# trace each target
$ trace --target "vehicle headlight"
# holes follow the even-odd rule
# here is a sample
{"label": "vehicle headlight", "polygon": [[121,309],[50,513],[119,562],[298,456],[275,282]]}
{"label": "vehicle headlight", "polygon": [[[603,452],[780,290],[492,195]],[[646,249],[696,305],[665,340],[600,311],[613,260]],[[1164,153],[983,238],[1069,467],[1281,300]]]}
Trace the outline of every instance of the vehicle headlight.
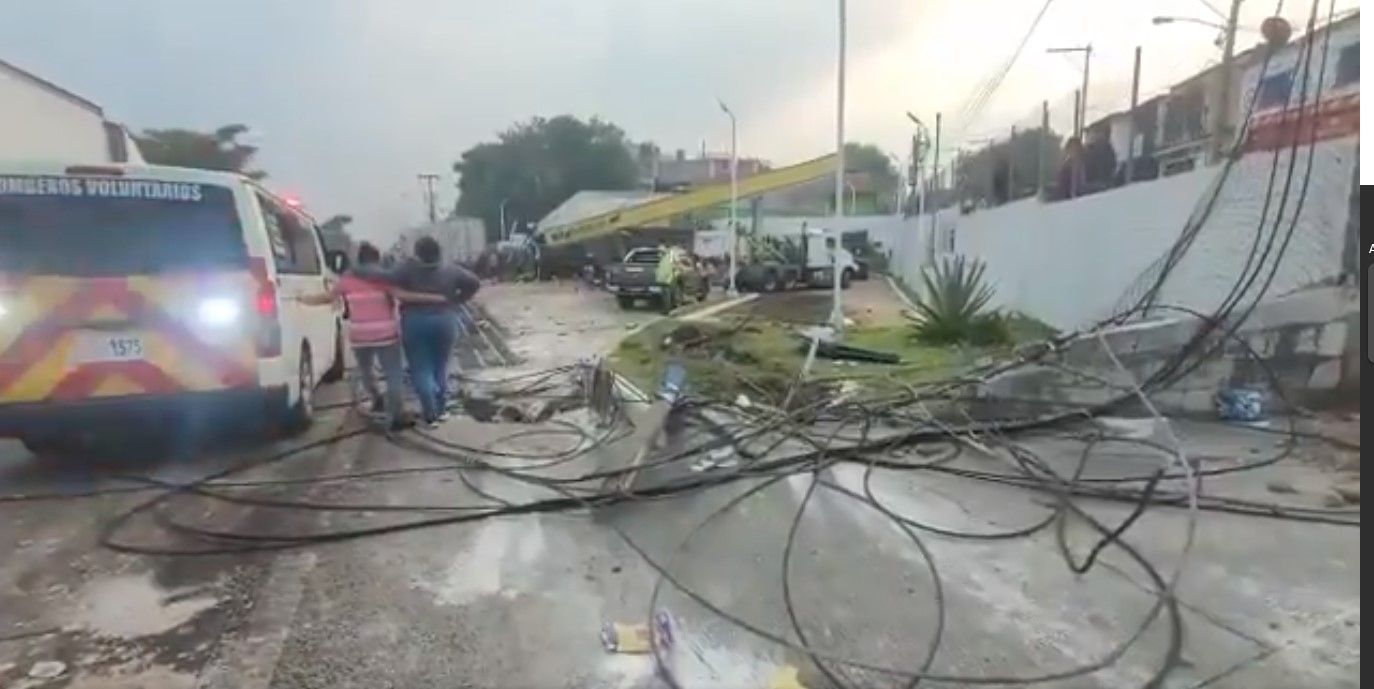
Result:
{"label": "vehicle headlight", "polygon": [[235,323],[240,319],[242,307],[237,300],[229,298],[211,298],[204,300],[199,304],[197,313],[200,323],[209,326],[223,326]]}

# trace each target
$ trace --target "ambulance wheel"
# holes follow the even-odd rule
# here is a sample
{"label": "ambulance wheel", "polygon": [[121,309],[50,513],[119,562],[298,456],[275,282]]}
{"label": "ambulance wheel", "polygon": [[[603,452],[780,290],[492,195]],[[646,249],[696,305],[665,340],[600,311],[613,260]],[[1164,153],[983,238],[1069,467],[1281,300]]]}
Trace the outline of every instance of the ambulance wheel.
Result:
{"label": "ambulance wheel", "polygon": [[341,325],[336,324],[336,334],[334,340],[334,361],[331,367],[325,372],[321,378],[321,383],[336,383],[344,378],[346,368],[344,338]]}
{"label": "ambulance wheel", "polygon": [[39,457],[62,457],[73,453],[79,449],[79,443],[56,436],[33,436],[20,438],[21,442],[25,449],[32,454]]}
{"label": "ambulance wheel", "polygon": [[315,379],[311,354],[308,346],[303,346],[298,369],[298,393],[295,402],[290,404],[285,416],[285,430],[292,435],[302,433],[310,427],[314,419],[314,411]]}

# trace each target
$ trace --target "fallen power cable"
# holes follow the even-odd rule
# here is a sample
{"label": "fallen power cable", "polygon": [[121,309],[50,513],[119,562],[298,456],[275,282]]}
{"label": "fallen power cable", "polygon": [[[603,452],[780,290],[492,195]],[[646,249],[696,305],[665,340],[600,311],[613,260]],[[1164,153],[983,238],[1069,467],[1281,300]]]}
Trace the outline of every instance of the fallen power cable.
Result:
{"label": "fallen power cable", "polygon": [[[415,430],[391,437],[389,441],[438,460],[433,466],[387,468],[275,480],[249,478],[249,473],[364,434],[348,430],[274,455],[253,459],[193,482],[173,484],[144,477],[128,477],[119,486],[73,495],[0,495],[0,504],[146,490],[155,493],[106,525],[100,543],[123,553],[166,556],[234,554],[302,548],[516,515],[571,513],[641,507],[729,485],[748,486],[692,529],[668,558],[655,558],[613,520],[603,522],[659,574],[645,619],[651,625],[668,586],[731,623],[804,657],[835,687],[869,686],[859,674],[915,686],[922,680],[962,686],[1037,684],[1089,675],[1117,663],[1155,621],[1165,617],[1170,636],[1161,663],[1145,686],[1160,686],[1181,660],[1183,623],[1173,591],[1190,551],[1199,514],[1214,512],[1359,527],[1359,511],[1252,501],[1208,493],[1202,486],[1210,478],[1267,467],[1288,457],[1302,440],[1327,440],[1299,430],[1292,418],[1275,455],[1216,468],[1190,458],[1168,419],[1157,411],[1150,397],[1175,384],[1228,342],[1237,343],[1264,371],[1276,396],[1284,397],[1278,379],[1243,341],[1237,330],[1267,292],[1295,230],[1297,212],[1286,207],[1298,166],[1290,163],[1272,223],[1269,210],[1280,175],[1277,151],[1251,249],[1235,284],[1215,312],[1201,313],[1161,302],[1160,291],[1204,226],[1239,155],[1230,156],[1211,195],[1203,200],[1142,297],[1110,320],[1013,357],[885,396],[786,404],[778,409],[679,394],[683,380],[657,399],[657,421],[644,421],[641,400],[629,400],[603,365],[561,368],[482,382],[491,405],[557,399],[518,430],[477,447]],[[930,536],[991,543],[1041,535],[1053,538],[1067,569],[1077,575],[1092,571],[1109,549],[1126,556],[1143,570],[1156,597],[1137,628],[1096,659],[1073,667],[1028,670],[1016,675],[956,676],[936,670],[947,616],[940,566],[924,540]],[[817,649],[795,611],[792,591],[794,550],[800,523],[821,490],[842,497],[891,521],[924,561],[936,613],[927,645],[909,654],[920,661],[915,670],[850,658]],[[743,619],[694,590],[674,573],[681,556],[706,529],[769,487],[796,476],[809,479],[784,541],[781,586],[791,630],[766,629]],[[1116,372],[1130,380],[1103,404],[999,417],[967,409],[967,390],[1061,352],[1066,345],[1099,343]],[[872,483],[879,471],[940,475],[1034,491],[1045,512],[1021,525],[994,531],[965,531],[904,516],[880,498]],[[393,480],[403,476],[457,474],[482,504],[358,504],[282,497],[281,487]],[[1198,330],[1167,364],[1139,381],[1120,363],[1102,329],[1157,310],[1185,311],[1198,320]],[[187,500],[207,500],[250,507],[391,515],[375,524],[297,532],[208,526],[190,522]],[[1182,556],[1171,572],[1161,572],[1127,537],[1148,509],[1186,509],[1187,532]],[[1095,421],[1129,404],[1145,408],[1164,441],[1114,434]],[[1117,444],[1135,447],[1159,458],[1159,466],[1141,473],[1104,476],[1099,452]],[[542,497],[517,502],[481,489],[468,479],[487,472],[540,489]],[[1073,469],[1065,472],[1034,446],[1044,438],[1080,446]],[[671,417],[691,429],[690,443],[645,452]],[[1129,504],[1127,516],[1110,525],[1086,509],[1089,500]],[[171,534],[166,543],[135,541],[130,526],[148,519]],[[1096,541],[1076,553],[1066,536],[1069,520],[1089,526]],[[520,444],[534,434],[572,439],[567,447],[540,453]],[[634,460],[617,467],[587,460],[620,446],[633,447]],[[862,487],[840,485],[832,471],[844,463],[863,467]],[[556,412],[571,405],[592,409],[593,423],[567,423]],[[648,642],[669,684],[679,686],[666,650],[654,644]],[[1303,84],[1313,70],[1319,87],[1324,69],[1313,66],[1311,41],[1300,58]],[[1294,203],[1300,211],[1311,173],[1311,155]],[[700,460],[724,450],[737,458],[728,465]]]}

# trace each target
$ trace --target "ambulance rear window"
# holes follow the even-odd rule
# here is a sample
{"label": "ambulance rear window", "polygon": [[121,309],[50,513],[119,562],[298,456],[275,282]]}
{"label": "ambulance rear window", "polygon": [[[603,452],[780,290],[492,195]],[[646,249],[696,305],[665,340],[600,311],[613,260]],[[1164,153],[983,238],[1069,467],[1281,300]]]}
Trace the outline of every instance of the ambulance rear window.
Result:
{"label": "ambulance rear window", "polygon": [[13,176],[0,176],[0,272],[95,277],[245,268],[249,260],[232,192],[228,187],[134,179]]}

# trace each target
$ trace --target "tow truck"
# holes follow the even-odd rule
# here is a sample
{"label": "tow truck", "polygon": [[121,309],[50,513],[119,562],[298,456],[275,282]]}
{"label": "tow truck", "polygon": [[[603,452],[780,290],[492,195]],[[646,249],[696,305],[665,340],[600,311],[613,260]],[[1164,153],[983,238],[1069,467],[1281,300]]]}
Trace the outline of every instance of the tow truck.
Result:
{"label": "tow truck", "polygon": [[807,228],[804,223],[796,236],[749,236],[744,244],[748,254],[741,257],[741,264],[736,275],[736,283],[741,289],[763,292],[829,287],[833,287],[834,273],[838,268],[841,289],[848,289],[859,274],[859,266],[851,253],[819,228]]}

